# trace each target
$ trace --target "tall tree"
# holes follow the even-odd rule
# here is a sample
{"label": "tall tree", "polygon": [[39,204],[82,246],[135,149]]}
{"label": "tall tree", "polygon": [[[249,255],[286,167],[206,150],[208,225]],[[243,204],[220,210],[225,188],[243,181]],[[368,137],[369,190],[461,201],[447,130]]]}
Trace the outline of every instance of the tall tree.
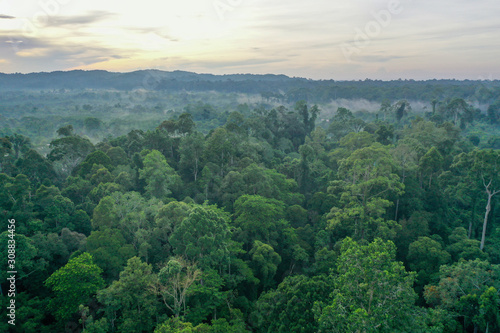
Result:
{"label": "tall tree", "polygon": [[[464,260],[448,265],[444,265],[440,268],[438,284],[426,285],[424,295],[427,303],[435,307],[450,311],[456,317],[461,317],[465,330],[473,326],[476,333],[479,325],[484,317],[481,318],[481,314],[491,310],[489,309],[480,309],[480,302],[487,302],[487,299],[491,299],[488,294],[491,287],[497,290],[500,288],[500,265],[492,265],[488,262],[478,259],[466,261]],[[500,323],[500,318],[490,318],[492,327],[499,327]]]}
{"label": "tall tree", "polygon": [[196,182],[201,171],[203,167],[202,162],[202,158],[205,147],[205,140],[203,134],[196,132],[182,138],[180,144],[179,148],[180,156],[180,162],[179,166],[181,170],[185,171],[185,173],[191,176],[194,180]]}
{"label": "tall tree", "polygon": [[139,174],[140,174],[140,178],[146,180],[146,192],[149,196],[153,196],[157,198],[162,199],[171,194],[173,189],[179,184],[180,179],[175,171],[167,162],[164,156],[158,150],[153,150],[143,158],[144,168],[140,169]]}
{"label": "tall tree", "polygon": [[66,265],[55,272],[45,281],[45,284],[53,290],[55,294],[55,298],[51,301],[51,305],[57,317],[63,320],[68,320],[72,314],[76,313],[80,304],[86,304],[97,291],[104,286],[104,281],[101,276],[102,271],[93,261],[92,256],[88,253],[84,253],[70,260]]}
{"label": "tall tree", "polygon": [[157,281],[153,288],[156,294],[160,295],[166,307],[178,318],[181,312],[186,312],[186,303],[189,289],[195,282],[201,278],[201,270],[197,269],[196,265],[191,263],[180,257],[172,257],[160,271],[158,275]]}
{"label": "tall tree", "polygon": [[[333,207],[328,217],[329,228],[335,231],[339,237],[351,236],[357,239],[372,239],[376,237],[394,238],[397,225],[396,221],[384,219],[386,209],[393,204],[388,200],[388,195],[402,195],[403,185],[399,180],[399,176],[395,172],[395,162],[389,151],[388,147],[375,142],[370,146],[356,150],[347,158],[342,160],[338,172],[340,190],[341,207]],[[330,191],[339,191],[339,189],[331,186]]]}
{"label": "tall tree", "polygon": [[477,149],[467,154],[463,153],[457,156],[454,161],[453,167],[470,180],[477,190],[482,189],[486,195],[486,204],[481,237],[480,250],[484,249],[489,217],[492,205],[492,200],[494,196],[500,193],[500,151],[491,149]]}
{"label": "tall tree", "polygon": [[191,262],[196,261],[202,269],[211,267],[220,271],[229,265],[229,252],[231,233],[229,228],[227,215],[221,210],[214,207],[206,206],[200,206],[194,208],[189,214],[175,229],[170,238],[170,243],[175,254],[183,257]]}
{"label": "tall tree", "polygon": [[114,324],[114,317],[119,314],[117,327],[118,331],[130,333],[151,332],[154,326],[154,316],[158,313],[156,312],[157,300],[151,286],[154,285],[156,278],[152,271],[152,266],[142,262],[138,257],[133,257],[128,260],[127,265],[121,273],[119,280],[115,280],[110,286],[98,292],[97,299],[107,307],[109,307],[108,311],[109,321]]}
{"label": "tall tree", "polygon": [[319,332],[408,332],[417,331],[418,323],[418,312],[414,304],[416,295],[412,287],[414,280],[414,274],[408,273],[400,262],[395,261],[396,248],[391,241],[384,242],[380,238],[366,245],[359,244],[347,237],[341,244],[341,254],[338,260],[337,267],[338,276],[333,276],[335,287],[331,301],[316,309],[319,320]]}

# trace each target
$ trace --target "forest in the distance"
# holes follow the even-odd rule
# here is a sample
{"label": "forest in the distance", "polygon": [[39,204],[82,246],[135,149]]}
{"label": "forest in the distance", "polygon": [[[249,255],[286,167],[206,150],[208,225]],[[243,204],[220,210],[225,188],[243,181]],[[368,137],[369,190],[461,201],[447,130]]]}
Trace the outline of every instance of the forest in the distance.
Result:
{"label": "forest in the distance", "polygon": [[[316,81],[280,76],[217,76],[180,72],[148,72],[120,73],[71,71],[67,72],[0,75],[0,248],[3,254],[0,267],[2,321],[1,332],[229,332],[500,332],[500,83],[496,81]],[[7,252],[9,240],[16,240],[16,325],[9,325],[5,314],[10,300]],[[15,219],[15,236],[7,228]]]}

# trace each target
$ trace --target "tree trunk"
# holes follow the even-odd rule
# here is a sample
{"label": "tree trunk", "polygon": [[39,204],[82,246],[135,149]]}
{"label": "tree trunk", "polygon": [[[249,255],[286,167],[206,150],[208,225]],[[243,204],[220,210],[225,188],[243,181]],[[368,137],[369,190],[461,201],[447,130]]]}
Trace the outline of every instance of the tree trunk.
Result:
{"label": "tree trunk", "polygon": [[483,183],[485,187],[485,192],[486,192],[488,196],[485,215],[483,225],[482,236],[481,241],[480,250],[483,250],[485,241],[486,230],[487,226],[489,212],[491,211],[491,201],[492,197],[499,193],[500,193],[500,190],[490,190],[490,186],[492,183],[491,179],[487,186],[483,179]]}
{"label": "tree trunk", "polygon": [[487,189],[486,191],[488,195],[488,197],[484,219],[482,233],[480,248],[481,252],[483,250],[485,242],[486,230],[487,228],[488,216],[491,209],[491,204],[492,192]]}
{"label": "tree trunk", "polygon": [[395,221],[397,221],[398,215],[399,202],[399,198],[398,198],[396,203],[395,214]]}

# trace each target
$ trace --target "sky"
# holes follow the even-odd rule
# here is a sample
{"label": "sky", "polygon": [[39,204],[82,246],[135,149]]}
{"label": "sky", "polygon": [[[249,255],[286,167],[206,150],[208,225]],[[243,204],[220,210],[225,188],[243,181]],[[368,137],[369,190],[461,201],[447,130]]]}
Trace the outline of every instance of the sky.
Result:
{"label": "sky", "polygon": [[243,73],[264,74],[268,73],[315,79],[351,80],[376,79],[386,80],[397,79],[500,79],[500,0],[308,0],[143,0],[139,1],[113,0],[0,0],[0,72],[7,73],[51,72],[56,70],[95,69],[122,72],[153,68],[167,71],[180,70],[202,73],[225,74]]}

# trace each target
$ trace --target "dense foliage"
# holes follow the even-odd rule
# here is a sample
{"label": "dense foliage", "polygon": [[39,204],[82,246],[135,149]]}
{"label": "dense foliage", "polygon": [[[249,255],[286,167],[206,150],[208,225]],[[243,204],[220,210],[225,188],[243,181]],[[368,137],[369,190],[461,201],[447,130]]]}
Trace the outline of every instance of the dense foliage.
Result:
{"label": "dense foliage", "polygon": [[[47,104],[40,118],[30,116],[25,104],[19,118],[3,119],[0,161],[1,250],[6,252],[8,240],[7,220],[16,219],[17,319],[16,332],[441,332],[497,332],[500,328],[500,141],[498,100],[490,100],[484,113],[458,94],[445,99],[429,101],[429,110],[415,110],[409,100],[381,101],[377,112],[354,112],[342,106],[329,115],[321,104],[313,106],[303,101],[280,105],[228,103],[222,113],[220,103],[192,103],[188,95],[182,110],[165,114],[160,104],[155,114],[149,107],[131,114],[124,134],[114,131],[110,115],[88,114],[106,104],[88,104],[86,117],[44,118],[52,107]],[[7,260],[1,261],[2,309],[7,308]],[[129,92],[107,92],[109,100],[118,104]],[[156,124],[148,129],[128,128],[135,121],[139,128],[145,118]],[[9,330],[6,320],[0,322],[0,332]],[[175,95],[175,103],[182,105],[182,95]],[[65,92],[47,94],[56,99]],[[15,108],[3,117],[14,117]]]}

